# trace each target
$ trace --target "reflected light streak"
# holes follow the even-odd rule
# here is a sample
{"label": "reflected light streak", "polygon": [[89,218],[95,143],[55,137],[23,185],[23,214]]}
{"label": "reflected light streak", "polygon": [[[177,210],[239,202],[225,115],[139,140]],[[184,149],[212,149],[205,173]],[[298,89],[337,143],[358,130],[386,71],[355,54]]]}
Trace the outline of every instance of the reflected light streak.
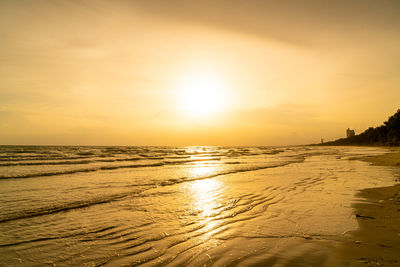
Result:
{"label": "reflected light streak", "polygon": [[[218,213],[218,208],[222,207],[219,201],[218,196],[220,191],[223,187],[223,183],[210,178],[211,179],[199,180],[193,182],[191,186],[191,190],[193,193],[194,201],[192,205],[194,209],[198,211],[199,220],[204,226],[205,235],[201,238],[206,239],[216,230],[212,230],[217,226],[218,222],[212,220]],[[200,172],[207,173],[207,170],[203,169],[204,167],[196,170],[196,172]]]}
{"label": "reflected light streak", "polygon": [[194,208],[199,211],[199,214],[205,219],[214,215],[215,209],[221,206],[218,201],[216,194],[216,190],[218,190],[222,187],[222,183],[216,181],[212,179],[207,179],[205,180],[199,180],[192,183],[191,188],[195,201],[193,204]]}
{"label": "reflected light streak", "polygon": [[[210,178],[211,179],[197,180],[191,183],[190,188],[191,194],[193,198],[193,209],[195,209],[202,218],[201,219],[205,223],[209,221],[211,217],[215,216],[219,212],[215,211],[222,205],[219,202],[219,197],[224,185],[221,181]],[[200,165],[193,167],[190,171],[191,175],[196,177],[201,176],[206,176],[212,174],[216,170],[215,166]]]}
{"label": "reflected light streak", "polygon": [[[203,177],[208,176],[214,173],[217,169],[215,166],[211,166],[205,165],[204,164],[203,162],[202,165],[199,165],[194,167],[189,170],[189,173],[191,177]],[[197,186],[201,186],[200,182]],[[196,181],[198,182],[202,181],[200,180]]]}
{"label": "reflected light streak", "polygon": [[[220,214],[220,210],[222,206],[223,194],[225,190],[225,186],[224,182],[216,178],[206,178],[208,179],[196,180],[187,185],[187,192],[190,196],[191,202],[190,204],[191,208],[190,214],[197,216],[196,220],[203,225],[202,232],[204,234],[199,237],[204,240],[208,240],[215,232],[220,230],[221,221],[213,220]],[[191,178],[210,176],[222,167],[217,164],[208,165],[203,162],[200,162],[196,164],[188,171]]]}

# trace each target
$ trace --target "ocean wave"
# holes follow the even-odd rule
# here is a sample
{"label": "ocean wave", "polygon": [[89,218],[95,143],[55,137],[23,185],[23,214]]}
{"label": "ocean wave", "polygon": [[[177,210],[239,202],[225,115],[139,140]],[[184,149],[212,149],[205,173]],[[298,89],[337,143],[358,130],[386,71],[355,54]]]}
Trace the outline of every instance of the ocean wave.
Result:
{"label": "ocean wave", "polygon": [[223,175],[227,175],[232,174],[244,172],[254,171],[271,168],[282,167],[290,164],[303,162],[306,159],[303,157],[301,157],[294,160],[280,163],[261,166],[249,167],[239,169],[224,171],[219,173],[215,173],[210,175],[197,177],[188,177],[176,179],[171,179],[164,181],[160,182],[160,186],[166,186],[184,182],[199,180],[207,179],[212,178]]}
{"label": "ocean wave", "polygon": [[39,160],[67,160],[84,159],[91,158],[87,156],[64,156],[50,157],[47,155],[42,157],[35,156],[31,156],[17,157],[9,156],[2,158],[0,158],[0,161],[20,161]]}
{"label": "ocean wave", "polygon": [[52,176],[63,175],[79,173],[95,172],[101,170],[112,170],[126,168],[134,168],[153,167],[157,167],[162,166],[165,164],[161,162],[159,163],[147,164],[125,165],[109,166],[105,166],[89,168],[71,170],[61,171],[51,172],[33,173],[14,176],[0,176],[0,179],[10,179],[29,178],[47,176]]}
{"label": "ocean wave", "polygon": [[78,209],[85,208],[96,205],[108,203],[127,197],[127,196],[137,194],[146,189],[136,191],[132,192],[127,192],[119,194],[110,195],[104,198],[96,199],[66,203],[54,206],[44,207],[31,210],[26,210],[19,213],[14,214],[5,216],[0,218],[0,223],[2,223],[16,220],[30,218],[35,217],[62,212]]}
{"label": "ocean wave", "polygon": [[[174,179],[170,179],[166,181],[134,185],[139,187],[142,186],[146,188],[132,192],[127,192],[120,194],[111,195],[101,199],[97,199],[86,201],[81,201],[64,204],[59,206],[40,208],[35,210],[25,211],[23,213],[10,215],[2,218],[0,216],[0,223],[21,219],[29,218],[61,212],[63,212],[75,209],[86,208],[95,205],[103,204],[119,200],[128,196],[132,196],[136,195],[139,196],[139,194],[151,188],[154,188],[158,186],[167,186],[174,185],[180,183],[206,179],[213,178],[219,176],[238,173],[245,172],[255,171],[269,168],[273,168],[285,166],[289,164],[298,163],[302,161],[300,160],[292,161],[278,164],[266,166],[261,166],[227,171],[223,171],[215,174],[197,177],[186,177]],[[58,173],[56,174],[51,173],[46,175],[58,175]],[[259,200],[262,201],[258,204],[263,204],[263,200]],[[147,195],[140,195],[140,197],[144,197]],[[137,167],[140,165],[135,165],[133,166]],[[231,213],[230,217],[234,216]],[[19,177],[22,178],[28,178],[26,177]],[[265,200],[269,202],[269,199]]]}
{"label": "ocean wave", "polygon": [[[137,168],[154,167],[158,167],[166,165],[175,165],[191,163],[198,162],[203,162],[221,160],[218,158],[212,158],[210,159],[195,159],[185,160],[167,161],[145,164],[123,165],[115,165],[95,167],[78,169],[61,171],[49,172],[31,173],[19,175],[9,176],[4,175],[0,175],[0,179],[8,179],[29,178],[48,176],[66,175],[70,174],[81,173],[94,172],[102,170],[112,170],[128,168]],[[138,160],[137,158],[133,160]]]}
{"label": "ocean wave", "polygon": [[118,158],[114,159],[96,159],[90,160],[70,161],[56,161],[36,162],[18,162],[4,163],[0,163],[0,166],[25,166],[46,165],[69,165],[82,164],[86,164],[100,162],[113,162],[134,161],[143,160],[140,158]]}

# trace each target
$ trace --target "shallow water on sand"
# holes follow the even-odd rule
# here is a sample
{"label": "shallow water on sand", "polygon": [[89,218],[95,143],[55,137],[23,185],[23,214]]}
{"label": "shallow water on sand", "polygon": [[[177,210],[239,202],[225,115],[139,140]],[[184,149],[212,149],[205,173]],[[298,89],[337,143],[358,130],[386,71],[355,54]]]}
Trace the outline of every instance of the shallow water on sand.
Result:
{"label": "shallow water on sand", "polygon": [[394,178],[390,168],[374,166],[355,159],[388,152],[381,148],[333,147],[48,147],[0,146],[0,265],[9,266],[72,265],[81,266],[190,265],[194,266],[213,265],[289,265],[299,261],[315,265],[333,264],[332,248],[340,242],[346,232],[354,230],[358,227],[351,207],[356,191],[365,188],[392,185]]}

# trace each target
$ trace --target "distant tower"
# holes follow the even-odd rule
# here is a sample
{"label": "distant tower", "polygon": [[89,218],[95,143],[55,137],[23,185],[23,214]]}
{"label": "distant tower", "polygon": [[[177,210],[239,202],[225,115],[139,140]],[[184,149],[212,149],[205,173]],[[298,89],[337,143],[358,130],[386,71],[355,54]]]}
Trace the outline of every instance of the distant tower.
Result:
{"label": "distant tower", "polygon": [[346,131],[346,136],[347,138],[355,136],[355,131],[350,129],[349,127]]}
{"label": "distant tower", "polygon": [[322,145],[324,143],[324,139],[322,137],[321,142]]}

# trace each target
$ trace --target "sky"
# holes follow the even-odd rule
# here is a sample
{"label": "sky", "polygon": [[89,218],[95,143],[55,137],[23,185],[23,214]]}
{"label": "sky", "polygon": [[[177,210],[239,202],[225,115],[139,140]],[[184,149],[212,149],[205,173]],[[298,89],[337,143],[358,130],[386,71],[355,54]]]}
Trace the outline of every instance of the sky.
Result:
{"label": "sky", "polygon": [[315,143],[344,137],[348,126],[359,133],[371,126],[378,126],[400,108],[400,0],[345,0],[341,1],[309,0],[277,1],[255,0],[200,0],[196,1],[176,0],[115,0],[111,1],[95,0],[46,1],[40,0],[0,0],[0,144],[107,145],[291,145]]}

